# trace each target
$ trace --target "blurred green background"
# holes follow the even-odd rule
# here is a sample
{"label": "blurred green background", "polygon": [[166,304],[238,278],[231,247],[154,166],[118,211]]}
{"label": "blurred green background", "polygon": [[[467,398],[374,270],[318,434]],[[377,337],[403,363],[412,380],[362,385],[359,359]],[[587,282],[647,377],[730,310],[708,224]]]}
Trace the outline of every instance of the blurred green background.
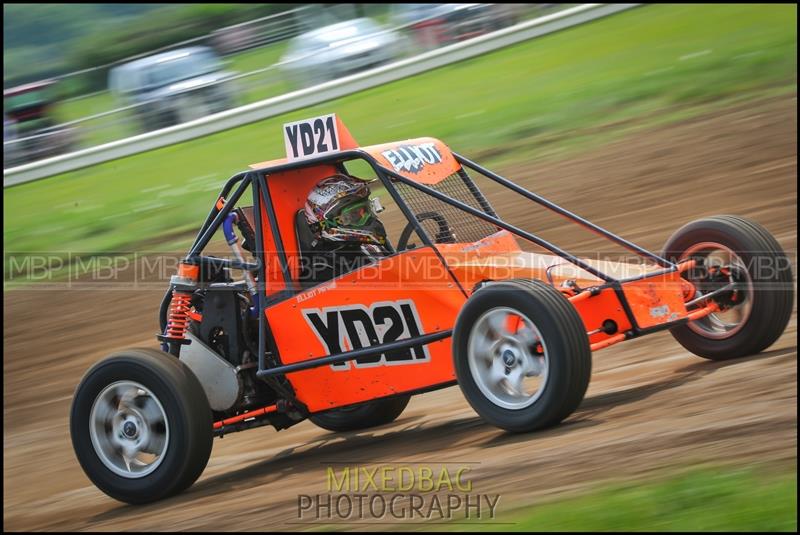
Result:
{"label": "blurred green background", "polygon": [[[287,4],[192,4],[143,3],[137,4],[114,3],[78,4],[4,4],[4,87],[65,74],[108,64],[137,54],[146,53],[158,48],[205,35],[216,29],[285,11],[295,7]],[[105,89],[107,69],[69,78],[59,89],[62,99]]]}
{"label": "blurred green background", "polygon": [[[310,108],[191,141],[7,189],[4,198],[5,250],[14,252],[133,251],[146,239],[150,247],[158,236],[176,236],[198,228],[225,179],[250,163],[282,156],[281,123],[335,111],[362,145],[427,135],[441,138],[455,150],[493,167],[538,158],[564,158],[573,151],[627,133],[628,129],[677,119],[737,100],[796,90],[796,5],[656,5],[646,6]],[[631,127],[598,130],[591,127],[637,118]]]}

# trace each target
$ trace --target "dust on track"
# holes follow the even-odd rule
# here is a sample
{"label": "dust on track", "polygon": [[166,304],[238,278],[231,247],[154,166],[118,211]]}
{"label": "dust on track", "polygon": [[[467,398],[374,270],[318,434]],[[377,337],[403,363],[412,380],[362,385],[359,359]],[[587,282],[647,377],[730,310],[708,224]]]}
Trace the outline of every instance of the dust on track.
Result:
{"label": "dust on track", "polygon": [[[162,290],[16,290],[4,294],[4,522],[8,530],[224,530],[297,529],[297,495],[325,492],[325,463],[352,462],[371,464],[405,461],[416,463],[477,462],[472,471],[475,492],[501,494],[500,516],[514,504],[531,504],[608,479],[640,477],[689,464],[767,460],[791,465],[796,462],[797,432],[796,310],[785,335],[762,355],[723,363],[709,362],[687,353],[664,332],[597,352],[592,381],[582,406],[559,427],[535,434],[510,435],[481,422],[456,387],[416,397],[395,423],[363,432],[332,434],[304,422],[280,434],[267,427],[217,439],[209,465],[200,480],[183,495],[142,507],[125,506],[105,496],[89,482],[76,462],[69,439],[68,413],[73,391],[88,366],[114,350],[132,346],[152,346]],[[717,213],[733,213],[756,219],[771,231],[792,258],[796,274],[797,226],[797,100],[791,95],[743,105],[631,136],[564,162],[530,163],[502,171],[546,196],[641,245],[657,250],[672,232],[689,220]],[[548,219],[508,196],[490,189],[489,196],[501,214],[581,253],[598,248],[596,238],[557,219]]]}

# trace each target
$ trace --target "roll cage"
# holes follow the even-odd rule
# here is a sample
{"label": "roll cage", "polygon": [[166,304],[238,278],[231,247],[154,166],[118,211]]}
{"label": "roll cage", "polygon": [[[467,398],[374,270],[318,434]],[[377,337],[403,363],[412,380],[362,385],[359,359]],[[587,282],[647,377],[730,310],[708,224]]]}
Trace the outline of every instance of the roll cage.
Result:
{"label": "roll cage", "polygon": [[[648,280],[663,281],[665,275],[673,281],[688,266],[678,265],[607,230],[534,193],[456,153],[451,154],[460,167],[478,173],[528,200],[556,213],[577,224],[592,231],[659,266],[660,270],[625,278],[614,277],[541,237],[502,220],[492,209],[465,171],[461,177],[477,192],[480,208],[476,208],[388,168],[366,150],[359,148],[293,162],[283,161],[241,172],[230,178],[220,191],[219,199],[206,218],[184,262],[196,265],[204,263],[255,273],[257,278],[258,346],[258,375],[290,400],[294,397],[278,379],[292,372],[310,369],[437,341],[451,336],[451,330],[446,329],[392,342],[286,364],[281,363],[265,314],[266,308],[308,290],[299,286],[292,276],[276,214],[276,207],[268,185],[270,178],[279,174],[326,165],[344,173],[344,163],[360,159],[369,165],[426,247],[430,247],[448,269],[449,275],[466,298],[470,290],[463,287],[432,239],[396,188],[396,184],[403,184],[543,248],[599,279],[600,283],[584,289],[569,299],[575,304],[608,291],[613,292],[621,305],[630,327],[623,332],[609,333],[605,339],[591,346],[596,349],[624,340],[685,323],[694,318],[686,312],[676,318],[653,325],[641,325],[641,314],[635,314],[622,285]],[[255,263],[205,256],[201,253],[249,186],[252,192],[254,225],[256,244],[254,251]],[[275,258],[266,257],[264,229],[268,229],[275,251]],[[168,290],[161,305],[161,330],[165,328],[170,295]],[[276,277],[268,278],[267,269],[276,259]],[[268,346],[272,357],[269,365],[266,358]],[[276,290],[268,294],[268,285],[274,285]]]}

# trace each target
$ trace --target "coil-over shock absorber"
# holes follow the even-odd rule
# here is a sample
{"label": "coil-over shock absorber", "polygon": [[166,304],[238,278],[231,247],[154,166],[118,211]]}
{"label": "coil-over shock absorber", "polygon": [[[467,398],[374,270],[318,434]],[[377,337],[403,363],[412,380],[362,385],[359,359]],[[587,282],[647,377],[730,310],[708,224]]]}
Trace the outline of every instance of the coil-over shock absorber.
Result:
{"label": "coil-over shock absorber", "polygon": [[170,354],[179,357],[181,346],[192,342],[184,337],[189,324],[189,313],[192,295],[197,286],[199,275],[199,266],[181,262],[177,274],[172,276],[170,283],[172,291],[172,296],[169,308],[167,323],[164,334],[157,337],[168,345]]}

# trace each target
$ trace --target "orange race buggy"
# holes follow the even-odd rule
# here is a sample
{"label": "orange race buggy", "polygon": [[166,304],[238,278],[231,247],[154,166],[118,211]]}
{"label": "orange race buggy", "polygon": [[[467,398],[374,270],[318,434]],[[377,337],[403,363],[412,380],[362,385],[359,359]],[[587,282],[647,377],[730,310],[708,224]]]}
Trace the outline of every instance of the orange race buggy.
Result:
{"label": "orange race buggy", "polygon": [[[469,403],[489,423],[513,432],[531,431],[560,423],[580,405],[590,380],[592,351],[667,328],[687,350],[709,359],[724,359],[761,352],[781,335],[792,313],[793,287],[790,263],[776,240],[758,224],[732,215],[711,217],[687,224],[669,238],[660,256],[625,240],[453,152],[438,139],[422,138],[360,148],[334,114],[283,126],[288,158],[252,166],[228,180],[174,278],[161,306],[161,349],[124,350],[92,366],[76,390],[71,413],[71,435],[76,455],[89,478],[110,497],[141,504],[175,494],[192,485],[207,464],[213,437],[268,424],[282,430],[307,418],[329,431],[356,430],[390,422],[401,414],[411,395],[458,384]],[[321,283],[300,280],[308,231],[301,209],[312,186],[358,161],[367,163],[394,204],[405,227],[388,254]],[[640,264],[581,259],[536,235],[504,221],[476,186],[470,171],[609,239],[647,261]],[[234,252],[230,259],[201,255],[219,229]],[[247,189],[252,195],[252,206],[237,206]],[[553,254],[523,251],[525,241]],[[233,280],[231,270],[242,271],[243,280]]]}

